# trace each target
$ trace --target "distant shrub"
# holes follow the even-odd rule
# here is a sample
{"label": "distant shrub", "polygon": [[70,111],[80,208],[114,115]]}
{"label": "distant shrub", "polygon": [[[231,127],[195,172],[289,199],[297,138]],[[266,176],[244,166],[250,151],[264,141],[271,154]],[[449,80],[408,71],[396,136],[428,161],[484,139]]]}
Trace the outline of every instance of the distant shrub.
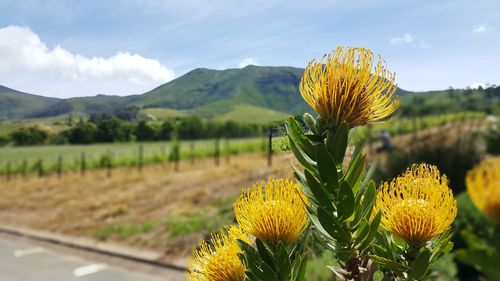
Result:
{"label": "distant shrub", "polygon": [[48,144],[55,145],[61,145],[68,144],[69,142],[67,138],[67,137],[62,134],[54,134],[56,135],[51,135],[48,139]]}
{"label": "distant shrub", "polygon": [[28,128],[21,128],[11,133],[10,136],[15,146],[32,145],[37,145],[44,144],[50,135],[44,130],[40,129],[36,127],[30,127]]}
{"label": "distant shrub", "polygon": [[0,135],[0,146],[4,146],[8,144],[10,141],[9,137],[4,135]]}

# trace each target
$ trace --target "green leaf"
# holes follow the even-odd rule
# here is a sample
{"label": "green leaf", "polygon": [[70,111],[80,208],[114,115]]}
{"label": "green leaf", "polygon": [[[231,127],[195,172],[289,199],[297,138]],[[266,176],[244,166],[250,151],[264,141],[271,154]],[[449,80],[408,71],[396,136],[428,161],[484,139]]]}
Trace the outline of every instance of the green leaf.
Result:
{"label": "green leaf", "polygon": [[318,205],[318,203],[313,194],[309,186],[308,185],[307,181],[303,172],[296,167],[296,166],[292,164],[292,169],[294,170],[294,174],[298,184],[301,186],[303,192],[309,200],[311,204]]}
{"label": "green leaf", "polygon": [[239,255],[247,269],[247,275],[251,280],[268,281],[278,281],[275,273],[272,268],[261,260],[259,253],[255,249],[245,242],[241,240],[238,240],[239,245],[242,250],[244,254],[243,255]]}
{"label": "green leaf", "polygon": [[314,198],[320,205],[328,210],[334,210],[333,206],[329,198],[328,194],[324,188],[308,170],[304,170],[306,171],[304,172],[308,186],[314,196]]}
{"label": "green leaf", "polygon": [[379,212],[374,218],[370,224],[369,225],[370,232],[363,242],[359,245],[359,249],[363,249],[362,250],[369,248],[371,246],[373,238],[376,236],[381,220],[381,213]]}
{"label": "green leaf", "polygon": [[345,174],[344,179],[349,182],[349,183],[353,187],[364,169],[364,158],[362,154],[364,145],[364,143],[359,143],[356,147],[351,157],[347,172]]}
{"label": "green leaf", "polygon": [[450,242],[453,237],[453,232],[451,228],[446,231],[440,235],[431,251],[432,254],[430,259],[431,263],[444,254],[445,254],[452,250],[453,246],[453,242]]}
{"label": "green leaf", "polygon": [[376,194],[376,188],[374,180],[370,180],[367,187],[363,197],[363,201],[362,204],[363,206],[364,216],[370,216],[371,212],[371,208],[373,205],[375,200]]}
{"label": "green leaf", "polygon": [[338,166],[342,165],[348,143],[348,135],[349,131],[347,123],[343,122],[341,125],[336,128],[335,132],[331,131],[328,132],[328,136],[327,140],[328,148],[332,153],[333,158],[335,159]]}
{"label": "green leaf", "polygon": [[353,215],[354,211],[354,195],[348,183],[347,182],[343,182],[339,191],[337,211],[340,219],[343,222],[347,220]]}
{"label": "green leaf", "polygon": [[370,218],[373,205],[375,199],[376,193],[375,183],[371,179],[369,183],[365,188],[358,190],[355,199],[355,205],[356,207],[353,228],[356,229],[363,218],[369,220]]}
{"label": "green leaf", "polygon": [[293,272],[292,281],[303,281],[305,280],[305,276],[307,265],[307,258],[300,256],[301,257],[297,257],[293,265]]}
{"label": "green leaf", "polygon": [[373,165],[372,163],[365,175],[361,184],[360,189],[361,193],[365,192],[364,191],[364,190],[368,184],[376,170],[378,165],[379,164],[375,163]]}
{"label": "green leaf", "polygon": [[286,249],[286,245],[285,245],[281,242],[277,244],[277,248],[275,254],[275,261],[276,267],[278,272],[279,280],[289,280],[289,278],[291,271],[291,262],[289,258],[288,253]]}
{"label": "green leaf", "polygon": [[360,225],[359,229],[355,232],[355,244],[354,242],[355,247],[358,247],[367,237],[370,232],[370,229],[368,221],[365,218],[360,224]]}
{"label": "green leaf", "polygon": [[269,266],[273,267],[274,265],[274,263],[270,253],[267,248],[264,244],[260,239],[256,238],[256,240],[255,240],[258,253],[261,258],[263,262],[267,263]]}
{"label": "green leaf", "polygon": [[412,278],[418,280],[419,280],[425,277],[430,264],[430,262],[431,252],[426,249],[419,253],[419,254],[411,266],[411,270],[408,276],[410,280]]}
{"label": "green leaf", "polygon": [[361,156],[354,162],[350,163],[350,165],[344,177],[345,182],[346,181],[353,187],[355,186],[357,182],[361,180],[361,176],[364,170],[365,163],[365,157]]}
{"label": "green leaf", "polygon": [[343,228],[338,219],[333,217],[329,212],[322,208],[318,208],[317,213],[318,219],[322,226],[325,231],[339,243],[346,243],[349,239],[349,235]]}
{"label": "green leaf", "polygon": [[313,160],[314,160],[314,155],[315,151],[313,146],[312,144],[303,132],[301,127],[293,117],[289,117],[286,125],[286,129],[287,133],[292,139],[301,149],[303,151]]}
{"label": "green leaf", "polygon": [[247,265],[252,264],[258,261],[259,259],[259,255],[256,250],[244,241],[238,239],[238,243],[241,250],[243,251],[244,255],[243,263],[247,266]]}
{"label": "green leaf", "polygon": [[325,229],[319,220],[317,215],[316,212],[309,207],[307,207],[308,214],[310,219],[313,224],[317,229],[317,230],[329,239],[335,240],[334,239]]}
{"label": "green leaf", "polygon": [[311,171],[315,171],[316,163],[299,148],[293,141],[289,135],[290,147],[296,158],[305,168]]}
{"label": "green leaf", "polygon": [[318,143],[316,146],[316,156],[318,168],[321,180],[326,184],[329,191],[333,194],[337,193],[338,185],[338,181],[337,170],[336,166],[335,161],[332,157],[323,143]]}
{"label": "green leaf", "polygon": [[382,268],[387,270],[392,271],[397,274],[400,275],[408,270],[408,268],[404,265],[386,258],[379,256],[375,255],[371,255],[370,257],[372,261]]}

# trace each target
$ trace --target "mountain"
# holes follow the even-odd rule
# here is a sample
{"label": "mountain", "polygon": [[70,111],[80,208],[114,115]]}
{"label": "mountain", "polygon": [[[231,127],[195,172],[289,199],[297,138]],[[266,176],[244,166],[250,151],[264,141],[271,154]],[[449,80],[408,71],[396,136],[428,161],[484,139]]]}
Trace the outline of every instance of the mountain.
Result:
{"label": "mountain", "polygon": [[14,90],[4,86],[0,86],[0,120],[12,120],[25,118],[25,117],[33,112],[44,109],[55,104],[61,100],[56,98],[52,98],[30,94]]}
{"label": "mountain", "polygon": [[[304,69],[289,67],[267,67],[251,65],[241,69],[214,70],[199,68],[141,95],[135,95],[122,97],[116,96],[100,95],[92,97],[83,97],[64,99],[45,98],[27,94],[19,95],[22,101],[26,95],[39,102],[31,104],[27,102],[9,106],[11,113],[0,117],[0,119],[11,119],[49,117],[74,112],[88,114],[133,106],[142,107],[145,113],[179,115],[192,114],[207,118],[213,118],[221,120],[254,121],[279,120],[290,114],[298,114],[310,109],[300,96],[298,85]],[[0,108],[4,105],[0,98]],[[15,94],[11,94],[11,98],[15,99]]]}
{"label": "mountain", "polygon": [[196,69],[179,78],[154,89],[140,96],[129,97],[129,103],[147,108],[157,107],[181,110],[187,110],[195,114],[205,117],[214,117],[230,113],[235,110],[241,110],[242,106],[254,108],[261,108],[286,113],[298,113],[308,109],[299,94],[298,85],[303,69],[288,67],[268,67],[248,66],[241,69],[216,70],[204,69]]}

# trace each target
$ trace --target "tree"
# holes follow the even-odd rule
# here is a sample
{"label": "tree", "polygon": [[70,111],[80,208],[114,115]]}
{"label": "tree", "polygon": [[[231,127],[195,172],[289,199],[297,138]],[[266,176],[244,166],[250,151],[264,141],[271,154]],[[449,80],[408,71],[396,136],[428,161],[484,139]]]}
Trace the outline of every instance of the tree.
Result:
{"label": "tree", "polygon": [[167,120],[163,122],[160,128],[158,135],[158,139],[163,140],[169,140],[172,138],[172,134],[174,129],[174,125],[172,121],[171,120]]}
{"label": "tree", "polygon": [[75,144],[88,144],[92,143],[96,141],[97,132],[97,128],[95,124],[88,122],[81,121],[73,127],[61,133],[68,139],[68,143]]}
{"label": "tree", "polygon": [[16,146],[31,145],[35,145],[44,144],[47,139],[49,135],[45,130],[40,129],[36,127],[31,127],[29,128],[21,128],[11,133],[10,137]]}
{"label": "tree", "polygon": [[131,126],[122,121],[115,117],[111,117],[111,118],[103,120],[97,122],[97,130],[96,141],[101,142],[107,142],[126,141],[130,140],[130,138],[132,131]]}
{"label": "tree", "polygon": [[179,129],[178,134],[179,132],[179,138],[182,139],[198,139],[204,136],[204,125],[202,121],[199,117],[194,116],[190,116],[190,117],[183,118],[180,120]]}
{"label": "tree", "polygon": [[143,120],[138,123],[136,129],[135,127],[135,132],[136,140],[139,141],[151,141],[156,139],[156,132],[152,127],[148,125],[146,121]]}

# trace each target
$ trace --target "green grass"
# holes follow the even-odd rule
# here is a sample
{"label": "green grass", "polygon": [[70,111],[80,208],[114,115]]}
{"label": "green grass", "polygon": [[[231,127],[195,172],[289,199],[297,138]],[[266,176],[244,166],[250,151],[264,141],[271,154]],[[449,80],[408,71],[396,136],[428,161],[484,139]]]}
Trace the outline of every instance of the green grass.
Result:
{"label": "green grass", "polygon": [[215,120],[220,121],[227,121],[231,120],[237,122],[245,123],[262,124],[267,124],[276,121],[285,120],[289,114],[284,112],[277,111],[265,108],[249,105],[237,105],[229,111],[215,118]]}
{"label": "green grass", "polygon": [[[143,146],[144,164],[161,163],[169,161],[169,154],[172,146],[172,142],[146,142],[142,143],[113,143],[82,145],[50,145],[15,147],[4,147],[0,148],[0,174],[5,174],[9,162],[10,164],[12,173],[21,173],[23,170],[23,162],[26,161],[28,171],[36,171],[35,163],[42,160],[43,170],[48,173],[56,171],[56,166],[59,157],[62,157],[63,164],[62,171],[73,171],[79,169],[82,152],[85,152],[86,168],[103,168],[106,162],[106,158],[111,154],[113,167],[130,166],[137,165],[139,146]],[[220,140],[220,155],[248,152],[262,151],[265,147],[264,138],[248,138],[244,139],[233,139],[226,141]],[[200,158],[215,155],[215,140],[198,140],[194,141],[180,141],[180,159]]]}
{"label": "green grass", "polygon": [[[55,133],[63,130],[68,128],[66,123],[68,119],[68,115],[60,115],[60,116],[44,118],[36,119],[27,119],[20,121],[6,121],[0,122],[0,136],[6,136],[14,131],[18,130],[24,127],[31,127],[35,126],[45,130],[51,133]],[[78,122],[79,118],[78,116],[73,116],[73,122]]]}
{"label": "green grass", "polygon": [[94,234],[94,236],[97,240],[104,241],[108,240],[112,236],[116,236],[120,240],[127,240],[137,234],[150,232],[158,223],[154,221],[148,221],[143,224],[139,225],[128,225],[124,224],[110,225],[103,228],[97,230]]}
{"label": "green grass", "polygon": [[213,201],[201,209],[179,216],[167,218],[166,224],[170,237],[175,238],[184,235],[196,233],[207,233],[218,232],[226,225],[230,224],[234,219],[232,208],[232,203],[234,202],[234,198],[221,198]]}
{"label": "green grass", "polygon": [[155,118],[160,120],[175,117],[183,117],[187,115],[188,114],[184,111],[179,110],[164,108],[149,108],[142,110],[142,113],[153,116]]}
{"label": "green grass", "polygon": [[160,219],[153,220],[149,220],[141,224],[125,224],[121,223],[108,225],[98,229],[93,234],[94,238],[101,241],[105,241],[113,237],[119,240],[133,241],[139,235],[159,230],[164,232],[170,238],[168,243],[175,243],[176,239],[181,238],[186,235],[197,234],[205,235],[209,233],[216,233],[222,230],[224,226],[230,224],[234,219],[232,211],[232,204],[235,198],[220,198],[211,202],[199,209],[185,214],[173,216],[170,215]]}

